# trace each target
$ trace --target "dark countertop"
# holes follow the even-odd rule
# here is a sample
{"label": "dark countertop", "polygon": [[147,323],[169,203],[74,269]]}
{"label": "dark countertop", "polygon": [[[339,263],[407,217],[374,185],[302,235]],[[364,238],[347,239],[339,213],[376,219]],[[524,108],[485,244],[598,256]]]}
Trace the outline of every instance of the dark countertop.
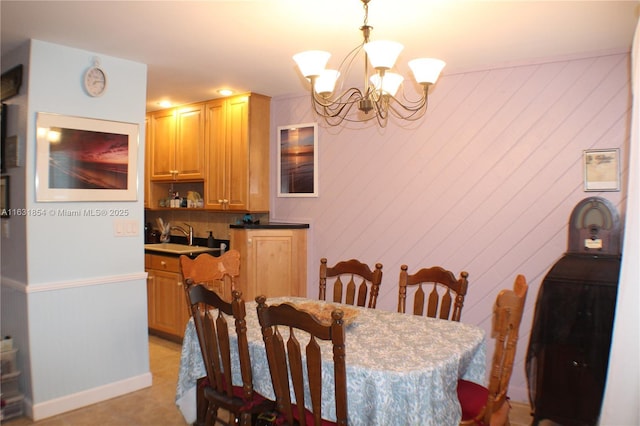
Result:
{"label": "dark countertop", "polygon": [[248,224],[250,223],[234,224],[230,225],[230,228],[239,229],[305,229],[309,228],[309,224],[295,223],[289,223],[267,222],[269,223]]}

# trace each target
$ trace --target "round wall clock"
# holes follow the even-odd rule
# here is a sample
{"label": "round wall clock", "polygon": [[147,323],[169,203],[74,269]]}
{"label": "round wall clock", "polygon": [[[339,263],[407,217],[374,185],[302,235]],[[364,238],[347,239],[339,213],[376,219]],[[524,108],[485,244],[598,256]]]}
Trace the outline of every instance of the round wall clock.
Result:
{"label": "round wall clock", "polygon": [[101,69],[98,61],[96,61],[93,66],[88,69],[85,74],[84,79],[84,86],[87,93],[91,96],[95,97],[100,96],[105,92],[107,84],[107,80],[105,71]]}

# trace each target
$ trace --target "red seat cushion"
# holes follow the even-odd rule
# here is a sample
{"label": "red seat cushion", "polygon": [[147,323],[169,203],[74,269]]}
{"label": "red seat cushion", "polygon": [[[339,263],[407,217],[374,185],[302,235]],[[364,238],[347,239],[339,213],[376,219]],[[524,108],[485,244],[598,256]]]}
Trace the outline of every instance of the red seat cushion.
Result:
{"label": "red seat cushion", "polygon": [[487,403],[489,392],[487,388],[476,383],[460,379],[458,382],[457,390],[458,398],[460,402],[462,410],[462,421],[469,421],[481,415]]}
{"label": "red seat cushion", "polygon": [[[258,393],[254,391],[252,400],[248,402],[240,408],[243,411],[249,410],[253,407],[261,404],[269,400],[265,397]],[[243,387],[233,385],[232,390],[233,396],[238,398],[244,400],[244,394]],[[209,386],[209,381],[207,377],[204,377],[202,381],[198,384],[203,387]],[[226,378],[222,377],[223,386],[225,386],[225,379]]]}

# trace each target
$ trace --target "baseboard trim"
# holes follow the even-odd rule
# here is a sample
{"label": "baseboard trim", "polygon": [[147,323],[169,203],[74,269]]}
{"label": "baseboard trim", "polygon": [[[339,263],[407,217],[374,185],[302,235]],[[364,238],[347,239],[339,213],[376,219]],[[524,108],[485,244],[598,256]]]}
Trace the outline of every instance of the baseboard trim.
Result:
{"label": "baseboard trim", "polygon": [[25,399],[25,412],[27,416],[36,421],[57,415],[126,394],[152,386],[152,374],[149,372],[141,375],[73,394],[40,403],[34,405],[30,400]]}

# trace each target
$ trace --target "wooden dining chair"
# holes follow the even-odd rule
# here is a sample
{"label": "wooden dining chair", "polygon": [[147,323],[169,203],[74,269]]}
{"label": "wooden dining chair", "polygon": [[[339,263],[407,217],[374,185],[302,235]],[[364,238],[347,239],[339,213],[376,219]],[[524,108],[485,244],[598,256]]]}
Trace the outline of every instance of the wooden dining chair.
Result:
{"label": "wooden dining chair", "polygon": [[215,257],[207,253],[203,253],[199,255],[194,259],[184,255],[180,256],[180,264],[185,286],[195,283],[203,285],[217,293],[224,299],[231,300],[231,292],[236,289],[236,279],[239,275],[240,271],[240,255],[239,251],[231,249],[221,255],[222,256]]}
{"label": "wooden dining chair", "polygon": [[509,425],[509,404],[507,394],[510,379],[512,372],[521,321],[527,294],[528,287],[524,275],[518,275],[515,280],[513,290],[503,289],[498,295],[494,304],[492,322],[492,335],[495,340],[495,346],[488,388],[472,382],[460,379],[457,388],[458,397],[462,408],[462,418],[461,425],[499,426]]}
{"label": "wooden dining chair", "polygon": [[[206,372],[206,378],[198,384],[205,403],[203,407],[198,407],[198,411],[205,411],[204,425],[213,425],[219,422],[225,425],[252,425],[252,418],[263,412],[273,409],[274,403],[253,391],[251,364],[246,333],[246,311],[241,292],[233,290],[231,303],[225,302],[218,294],[202,285],[192,284],[187,289],[187,294]],[[234,368],[231,362],[231,341],[229,337],[228,323],[225,315],[234,318],[237,338],[237,348],[242,386],[234,386],[231,381]],[[218,416],[218,408],[226,409],[233,418],[233,422],[226,422]]]}
{"label": "wooden dining chair", "polygon": [[[278,417],[275,424],[300,425],[347,425],[347,390],[345,352],[345,326],[343,320],[343,310],[334,310],[331,315],[331,324],[322,323],[309,313],[286,303],[267,307],[265,296],[259,296],[255,299],[258,304],[257,312],[262,331],[273,386],[276,397],[276,406]],[[332,341],[333,347],[333,361],[335,392],[336,423],[322,418],[321,404],[322,400],[322,357],[318,340]],[[292,404],[290,382],[293,387],[296,403]],[[279,327],[286,331],[286,350],[283,336]],[[305,348],[301,349],[301,341],[307,342]],[[305,394],[309,395],[310,402],[306,400]]]}
{"label": "wooden dining chair", "polygon": [[[407,287],[416,287],[413,297],[413,314],[422,316],[425,312],[425,302],[427,303],[426,316],[434,318],[446,319],[459,322],[468,286],[468,272],[462,271],[458,280],[453,273],[438,266],[421,269],[413,274],[408,274],[408,265],[401,265],[399,283],[398,312],[405,313],[406,309]],[[432,288],[426,300],[426,294],[423,286]]]}
{"label": "wooden dining chair", "polygon": [[[327,266],[327,259],[322,257],[320,268],[319,295],[319,300],[326,300],[327,280],[333,281],[333,302],[354,305],[371,308],[375,308],[380,287],[382,280],[382,263],[376,263],[373,270],[366,264],[354,259],[339,262],[332,267]],[[356,280],[360,281],[359,285],[356,284]],[[366,297],[369,296],[368,303]]]}

